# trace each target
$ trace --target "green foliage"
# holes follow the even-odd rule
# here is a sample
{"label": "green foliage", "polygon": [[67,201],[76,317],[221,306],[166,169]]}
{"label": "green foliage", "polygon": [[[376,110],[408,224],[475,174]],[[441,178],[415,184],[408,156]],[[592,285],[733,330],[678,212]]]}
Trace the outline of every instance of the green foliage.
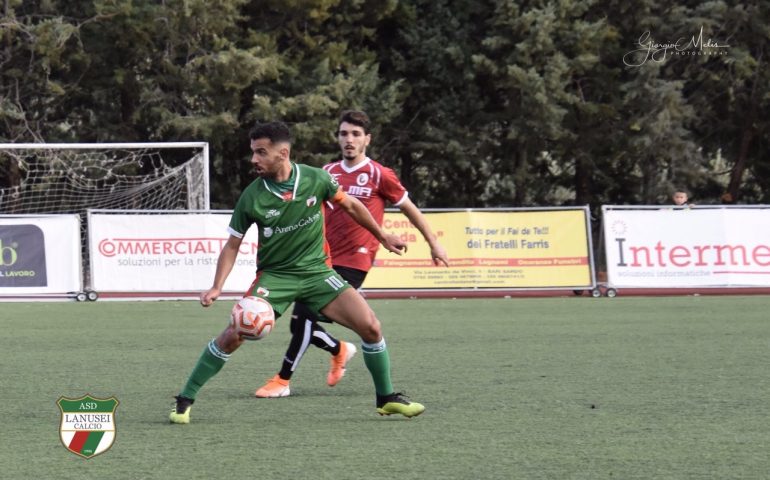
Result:
{"label": "green foliage", "polygon": [[754,0],[737,4],[719,0],[665,4],[648,0],[626,3],[609,0],[387,0],[168,0],[164,2],[137,2],[130,0],[8,0],[0,33],[0,140],[61,142],[206,140],[211,144],[213,207],[230,208],[241,188],[251,180],[246,133],[255,121],[282,119],[293,125],[296,135],[295,160],[320,165],[339,155],[333,135],[340,110],[358,108],[368,111],[376,124],[370,155],[397,169],[418,205],[437,207],[525,206],[534,205],[666,202],[673,186],[688,188],[697,203],[717,203],[725,192],[731,201],[766,202],[770,199],[770,157],[766,140],[770,135],[770,69],[766,67],[770,37],[770,0]]}

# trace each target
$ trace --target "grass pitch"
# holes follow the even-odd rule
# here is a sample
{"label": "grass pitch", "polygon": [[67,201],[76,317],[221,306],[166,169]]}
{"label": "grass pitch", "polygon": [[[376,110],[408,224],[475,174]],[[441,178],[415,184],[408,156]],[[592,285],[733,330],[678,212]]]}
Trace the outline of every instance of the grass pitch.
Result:
{"label": "grass pitch", "polygon": [[[770,383],[767,372],[770,361],[770,298],[762,296],[736,297],[655,297],[435,300],[371,300],[382,322],[392,358],[394,385],[428,408],[422,416],[411,420],[376,415],[372,384],[359,352],[338,387],[325,386],[328,355],[311,348],[292,381],[292,396],[284,399],[254,399],[253,391],[276,372],[288,341],[288,323],[285,316],[267,339],[243,346],[216,377],[203,388],[193,409],[191,425],[169,425],[167,418],[174,394],[178,393],[205,344],[223,328],[231,302],[223,300],[207,310],[192,302],[0,303],[2,386],[0,390],[0,478],[232,479],[626,479],[765,478],[770,470]],[[110,451],[87,460],[68,452],[60,443],[58,397],[82,397],[86,392],[98,397],[116,396],[121,403],[116,410],[117,438]],[[334,325],[331,332],[344,339],[353,340],[353,333]]]}

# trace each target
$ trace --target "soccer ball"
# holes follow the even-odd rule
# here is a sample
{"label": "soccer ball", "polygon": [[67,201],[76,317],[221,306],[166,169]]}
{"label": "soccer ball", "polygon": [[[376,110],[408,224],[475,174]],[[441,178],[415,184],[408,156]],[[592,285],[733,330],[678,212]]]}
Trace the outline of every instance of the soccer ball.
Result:
{"label": "soccer ball", "polygon": [[234,306],[231,312],[230,322],[236,329],[243,339],[248,340],[259,340],[267,336],[271,331],[275,324],[275,315],[272,307],[268,301],[260,297],[248,296],[238,301]]}

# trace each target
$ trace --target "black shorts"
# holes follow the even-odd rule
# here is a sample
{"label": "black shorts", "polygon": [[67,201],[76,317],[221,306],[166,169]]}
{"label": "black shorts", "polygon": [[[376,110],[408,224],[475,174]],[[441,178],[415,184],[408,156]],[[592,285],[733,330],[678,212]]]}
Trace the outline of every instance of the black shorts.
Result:
{"label": "black shorts", "polygon": [[343,277],[350,285],[356,289],[360,289],[366,277],[368,272],[348,267],[340,266],[333,266],[333,269]]}

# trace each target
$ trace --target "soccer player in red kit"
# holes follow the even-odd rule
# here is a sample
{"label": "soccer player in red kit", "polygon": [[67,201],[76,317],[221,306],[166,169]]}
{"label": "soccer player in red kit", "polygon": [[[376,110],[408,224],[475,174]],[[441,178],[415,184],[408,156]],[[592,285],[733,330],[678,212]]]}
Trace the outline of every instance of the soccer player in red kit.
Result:
{"label": "soccer player in red kit", "polygon": [[[371,140],[370,121],[366,113],[359,111],[344,111],[338,123],[337,136],[343,159],[322,167],[335,178],[345,192],[361,201],[371,213],[378,224],[382,225],[386,202],[398,207],[401,211],[421,233],[430,246],[431,256],[436,265],[449,265],[445,249],[440,245],[422,213],[409,198],[408,193],[393,170],[367,157],[366,149]],[[318,322],[327,320],[319,317],[301,303],[296,303],[291,318],[290,328],[292,337],[279,372],[255,392],[256,397],[265,398],[284,397],[290,395],[290,378],[298,366],[304,353],[311,344],[329,352],[332,356],[330,369],[327,375],[327,384],[334,387],[344,375],[346,365],[357,351],[354,344],[337,340],[328,333]],[[333,267],[342,277],[356,289],[361,287],[373,262],[380,243],[369,232],[351,220],[349,216],[327,204],[325,214],[325,229]]]}

